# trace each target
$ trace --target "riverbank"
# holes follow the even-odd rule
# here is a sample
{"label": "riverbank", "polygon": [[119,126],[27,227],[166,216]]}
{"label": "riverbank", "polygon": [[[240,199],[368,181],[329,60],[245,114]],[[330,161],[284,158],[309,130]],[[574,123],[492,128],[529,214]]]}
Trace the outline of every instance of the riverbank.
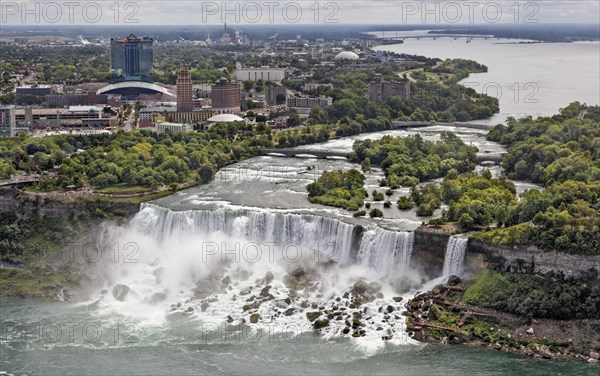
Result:
{"label": "riverbank", "polygon": [[407,331],[412,338],[421,342],[479,347],[514,353],[537,359],[577,359],[594,364],[598,362],[600,347],[600,320],[594,319],[555,320],[547,319],[527,319],[521,316],[470,305],[464,302],[464,297],[468,290],[473,287],[473,283],[451,275],[446,283],[435,286],[430,291],[419,293],[405,304]]}

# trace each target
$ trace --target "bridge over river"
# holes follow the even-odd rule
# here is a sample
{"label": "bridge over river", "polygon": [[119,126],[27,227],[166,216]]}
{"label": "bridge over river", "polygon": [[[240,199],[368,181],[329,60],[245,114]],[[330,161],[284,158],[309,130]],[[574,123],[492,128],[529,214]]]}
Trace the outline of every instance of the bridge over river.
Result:
{"label": "bridge over river", "polygon": [[[332,159],[347,158],[349,154],[343,151],[322,149],[320,150],[296,148],[261,148],[261,155],[265,155],[277,157],[303,157],[321,159]],[[480,163],[500,164],[505,153],[481,153],[477,155],[477,162]]]}

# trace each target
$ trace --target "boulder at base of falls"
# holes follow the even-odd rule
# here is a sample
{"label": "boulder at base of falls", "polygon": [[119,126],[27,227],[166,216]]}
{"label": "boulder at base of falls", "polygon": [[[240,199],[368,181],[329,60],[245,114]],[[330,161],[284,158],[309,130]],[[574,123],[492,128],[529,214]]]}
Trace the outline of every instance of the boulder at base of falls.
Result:
{"label": "boulder at base of falls", "polygon": [[403,297],[399,296],[391,298],[396,302],[401,302],[403,299]]}
{"label": "boulder at base of falls", "polygon": [[154,304],[160,303],[166,299],[166,294],[164,293],[155,293],[151,296],[150,301],[153,305]]}
{"label": "boulder at base of falls", "polygon": [[319,319],[314,321],[313,326],[316,329],[320,329],[329,325],[329,320],[327,319]]}
{"label": "boulder at base of falls", "polygon": [[366,292],[368,287],[368,285],[365,281],[361,280],[360,280],[356,282],[353,287],[354,291],[358,294],[362,294]]}
{"label": "boulder at base of falls", "polygon": [[250,316],[250,323],[257,323],[260,317],[261,316],[257,313],[255,313]]}
{"label": "boulder at base of falls", "polygon": [[589,357],[593,359],[600,360],[600,353],[596,352],[592,352],[594,351],[590,352],[590,353]]}
{"label": "boulder at base of falls", "polygon": [[264,280],[265,278],[266,283],[271,283],[269,282],[273,281],[274,277],[273,273],[269,271],[267,271]]}
{"label": "boulder at base of falls", "polygon": [[112,293],[114,298],[119,301],[124,301],[128,294],[130,290],[130,288],[126,285],[118,284],[113,287]]}
{"label": "boulder at base of falls", "polygon": [[382,287],[381,286],[379,283],[375,282],[369,282],[367,286],[367,291],[371,294],[376,294],[380,292]]}
{"label": "boulder at base of falls", "polygon": [[447,282],[449,286],[454,286],[459,284],[462,282],[460,278],[461,277],[459,277],[455,275],[450,275]]}
{"label": "boulder at base of falls", "polygon": [[311,322],[315,321],[321,314],[319,311],[314,311],[312,312],[306,312],[307,319]]}

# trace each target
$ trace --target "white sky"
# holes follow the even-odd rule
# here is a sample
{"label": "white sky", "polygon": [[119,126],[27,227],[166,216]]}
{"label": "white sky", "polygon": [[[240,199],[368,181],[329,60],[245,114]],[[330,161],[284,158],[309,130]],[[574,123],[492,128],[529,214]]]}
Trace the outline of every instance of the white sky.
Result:
{"label": "white sky", "polygon": [[108,25],[112,24],[169,25],[209,25],[222,24],[224,20],[231,24],[431,24],[470,24],[585,23],[595,23],[600,25],[600,0],[539,0],[535,1],[499,0],[495,1],[479,0],[452,1],[448,0],[435,1],[425,0],[412,1],[398,0],[349,0],[339,1],[317,0],[268,0],[214,1],[190,0],[186,1],[150,0],[133,1],[111,0],[81,1],[61,0],[54,1],[0,0],[0,25],[52,25],[85,24]]}

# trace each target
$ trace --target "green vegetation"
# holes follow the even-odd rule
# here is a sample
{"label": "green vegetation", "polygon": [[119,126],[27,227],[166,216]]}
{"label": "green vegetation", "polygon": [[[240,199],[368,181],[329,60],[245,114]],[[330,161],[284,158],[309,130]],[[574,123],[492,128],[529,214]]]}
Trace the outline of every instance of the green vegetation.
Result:
{"label": "green vegetation", "polygon": [[382,211],[379,209],[375,208],[371,210],[369,214],[371,218],[382,218],[384,216]]}
{"label": "green vegetation", "polygon": [[339,207],[343,208],[350,211],[356,211],[363,206],[365,197],[364,183],[365,177],[357,169],[352,169],[346,172],[342,171],[326,171],[314,182],[307,186],[308,195],[310,202]]}
{"label": "green vegetation", "polygon": [[505,178],[493,179],[490,173],[486,170],[480,175],[472,173],[458,175],[451,173],[444,181],[442,187],[442,199],[449,204],[449,209],[446,215],[447,220],[459,222],[464,229],[471,230],[487,226],[493,223],[501,224],[506,221],[510,205],[516,205],[516,189],[513,182]]}
{"label": "green vegetation", "polygon": [[600,319],[600,282],[593,280],[583,282],[566,280],[562,275],[549,274],[545,276],[505,273],[486,270],[478,275],[474,282],[465,291],[464,299],[465,303],[515,314],[528,318],[543,318],[564,320],[589,318]]}
{"label": "green vegetation", "polygon": [[418,205],[417,214],[419,216],[432,216],[435,210],[440,208],[441,204],[441,190],[437,184],[427,184],[419,188],[412,187],[411,192],[411,196],[412,200]]}
{"label": "green vegetation", "polygon": [[421,182],[445,176],[452,168],[460,172],[472,171],[476,165],[476,148],[468,146],[457,136],[447,132],[441,134],[441,141],[427,141],[418,135],[406,137],[399,137],[385,136],[379,140],[365,140],[355,142],[350,158],[353,162],[361,162],[368,158],[372,164],[380,165],[384,169],[386,176],[386,182],[390,188],[394,188],[398,185],[413,186]]}
{"label": "green vegetation", "polygon": [[6,176],[12,173],[48,173],[34,189],[47,191],[65,188],[70,185],[80,188],[88,185],[107,193],[123,192],[128,193],[140,192],[196,180],[202,183],[212,180],[216,171],[223,166],[257,155],[257,147],[270,145],[270,129],[258,126],[254,128],[241,124],[219,124],[207,132],[185,134],[166,132],[159,134],[145,130],[127,133],[123,132],[107,135],[81,136],[64,135],[41,138],[26,138],[0,139],[0,175]]}
{"label": "green vegetation", "polygon": [[414,206],[413,202],[411,198],[412,197],[402,196],[404,197],[400,197],[397,202],[397,205],[400,210],[409,210],[413,208]]}
{"label": "green vegetation", "polygon": [[[487,242],[501,244],[533,244],[545,250],[554,250],[579,254],[600,254],[600,123],[597,118],[598,107],[587,108],[574,102],[556,116],[534,120],[530,118],[518,120],[510,119],[507,126],[498,125],[487,135],[490,140],[498,141],[508,146],[508,152],[502,163],[510,178],[531,180],[546,187],[547,191],[531,190],[523,194],[520,201],[511,203],[499,221],[505,228],[478,234],[474,237]],[[578,118],[586,110],[590,113],[590,117]]]}

